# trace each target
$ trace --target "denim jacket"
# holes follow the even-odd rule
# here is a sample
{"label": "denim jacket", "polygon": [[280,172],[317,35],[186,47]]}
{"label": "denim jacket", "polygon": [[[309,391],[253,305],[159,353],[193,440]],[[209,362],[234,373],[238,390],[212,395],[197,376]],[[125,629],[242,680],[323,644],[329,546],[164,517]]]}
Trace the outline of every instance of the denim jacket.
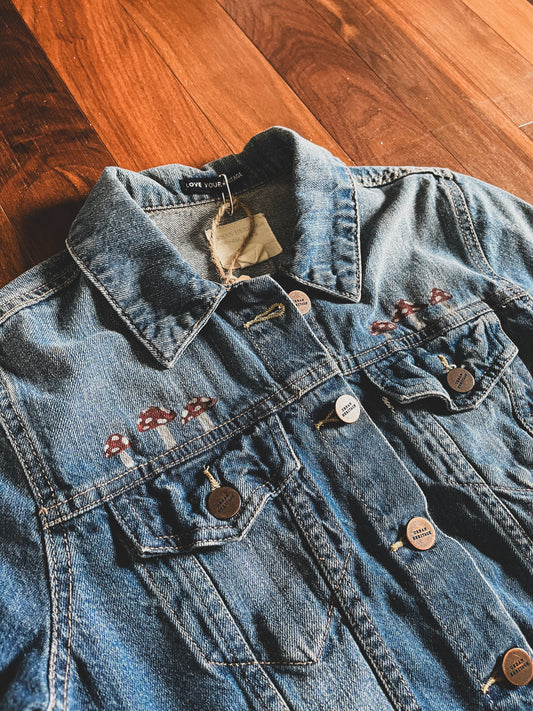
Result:
{"label": "denim jacket", "polygon": [[[533,637],[533,206],[495,186],[441,167],[350,166],[288,128],[274,126],[252,137],[241,151],[198,167],[174,164],[137,172],[106,167],[71,227],[65,249],[25,272],[0,290],[0,710],[85,710],[452,711],[459,709],[515,711],[533,708],[531,664]],[[242,262],[228,263],[251,225],[257,226]]]}

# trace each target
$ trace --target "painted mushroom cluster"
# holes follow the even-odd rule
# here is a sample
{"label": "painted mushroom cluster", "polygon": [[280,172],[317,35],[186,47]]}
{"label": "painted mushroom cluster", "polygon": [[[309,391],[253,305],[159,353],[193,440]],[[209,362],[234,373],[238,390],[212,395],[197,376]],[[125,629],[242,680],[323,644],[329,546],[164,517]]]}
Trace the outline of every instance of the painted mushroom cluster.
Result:
{"label": "painted mushroom cluster", "polygon": [[[142,433],[151,430],[156,430],[167,449],[177,446],[176,441],[166,425],[177,417],[177,413],[167,408],[155,406],[150,406],[140,413],[136,423],[138,431]],[[206,412],[217,403],[217,398],[202,396],[197,396],[188,401],[181,412],[180,424],[185,424],[195,418],[205,432],[214,427],[214,423]],[[104,446],[104,457],[109,458],[118,455],[126,468],[135,467],[135,462],[126,450],[132,447],[130,441],[126,436],[119,433],[113,433],[108,438]]]}
{"label": "painted mushroom cluster", "polygon": [[384,334],[386,340],[391,338],[391,332],[397,328],[396,324],[405,318],[410,317],[416,328],[420,330],[426,326],[425,322],[419,317],[416,314],[432,305],[443,303],[446,309],[450,307],[446,302],[453,298],[451,294],[439,288],[433,288],[428,297],[428,303],[422,303],[410,302],[404,299],[400,299],[395,305],[391,321],[383,320],[373,321],[370,326],[370,331],[372,335]]}

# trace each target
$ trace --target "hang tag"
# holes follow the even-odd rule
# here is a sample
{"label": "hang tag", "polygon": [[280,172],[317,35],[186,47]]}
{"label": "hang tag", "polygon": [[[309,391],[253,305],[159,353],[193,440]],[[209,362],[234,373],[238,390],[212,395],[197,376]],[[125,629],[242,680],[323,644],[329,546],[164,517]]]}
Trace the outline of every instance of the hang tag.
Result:
{"label": "hang tag", "polygon": [[[282,252],[282,248],[272,231],[263,213],[254,214],[255,224],[254,232],[235,264],[233,268],[240,268],[252,265],[266,260]],[[217,226],[216,253],[224,268],[229,268],[234,255],[247,236],[251,220],[247,217],[236,221]],[[212,229],[204,231],[210,243],[212,239]]]}

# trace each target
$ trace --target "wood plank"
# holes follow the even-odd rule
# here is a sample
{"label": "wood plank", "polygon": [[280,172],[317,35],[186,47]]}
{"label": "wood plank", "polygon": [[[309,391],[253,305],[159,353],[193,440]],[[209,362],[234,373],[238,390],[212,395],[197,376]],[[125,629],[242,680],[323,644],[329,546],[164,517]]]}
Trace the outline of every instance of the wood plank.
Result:
{"label": "wood plank", "polygon": [[227,145],[170,70],[128,16],[118,2],[101,0],[73,3],[62,0],[52,0],[45,4],[31,1],[15,0],[15,4],[69,90],[121,167],[136,170],[173,162],[193,163],[204,160],[211,152],[227,152]]}
{"label": "wood plank", "polygon": [[[285,99],[287,92],[299,98],[299,106],[306,106],[305,113],[311,111],[325,128],[353,159],[362,162],[396,162],[401,157],[424,162],[438,153],[442,162],[455,162],[372,73],[303,0],[295,0],[290,3],[239,3],[238,8],[230,2],[220,4],[239,24],[241,31],[229,20],[228,15],[212,0],[191,0],[170,4],[165,0],[120,0],[175,73],[189,82],[197,102],[209,116],[216,116],[217,124],[224,122],[224,132],[231,136],[235,133],[233,117],[237,116],[237,123],[255,121],[258,113],[268,113],[272,122],[287,125]],[[279,73],[292,89],[279,93]],[[177,27],[186,41],[176,41]],[[213,81],[205,82],[209,73]]]}
{"label": "wood plank", "polygon": [[[505,4],[497,0],[462,0],[465,4],[488,24],[511,46],[526,60],[533,65],[533,5],[527,0],[506,0]],[[533,101],[529,101],[529,110],[524,118],[528,118],[518,126],[529,138],[533,140]]]}
{"label": "wood plank", "polygon": [[[533,86],[533,62],[529,61],[488,24],[481,15],[475,13],[461,0],[423,0],[396,0],[393,9],[414,27],[451,63],[460,71],[503,111],[518,126],[531,119]],[[505,14],[509,29],[515,27],[517,20],[505,1],[501,6],[500,15]],[[530,28],[529,40],[532,45],[533,8],[530,8],[529,24]],[[378,0],[375,4],[381,8],[392,4],[385,0]]]}
{"label": "wood plank", "polygon": [[17,238],[17,234],[0,204],[0,286],[4,285],[24,270],[32,265],[31,261],[23,251],[23,246]]}
{"label": "wood plank", "polygon": [[152,166],[177,162],[187,165],[201,165],[216,157],[240,150],[250,136],[273,125],[284,125],[323,145],[343,159],[349,159],[337,143],[214,0],[184,0],[179,3],[157,2],[121,3],[116,0],[80,0],[74,4],[66,0],[33,1],[16,0],[17,6],[69,88],[121,166],[135,170]]}
{"label": "wood plank", "polygon": [[[533,200],[533,187],[531,180],[533,145],[520,129],[461,72],[452,63],[445,61],[439,52],[425,36],[394,10],[394,6],[380,0],[310,0],[313,6],[393,91],[456,158],[464,167],[463,171],[504,188],[526,199]],[[224,0],[234,6],[242,7],[243,0]]]}
{"label": "wood plank", "polygon": [[526,60],[533,65],[533,5],[527,0],[506,0],[502,4],[501,0],[461,0],[464,4],[474,12],[497,33]]}
{"label": "wood plank", "polygon": [[104,165],[114,161],[47,60],[43,52],[9,0],[0,0],[0,82],[2,89],[0,104],[0,205],[1,214],[0,249],[2,256],[2,285],[35,264],[63,249],[70,224]]}

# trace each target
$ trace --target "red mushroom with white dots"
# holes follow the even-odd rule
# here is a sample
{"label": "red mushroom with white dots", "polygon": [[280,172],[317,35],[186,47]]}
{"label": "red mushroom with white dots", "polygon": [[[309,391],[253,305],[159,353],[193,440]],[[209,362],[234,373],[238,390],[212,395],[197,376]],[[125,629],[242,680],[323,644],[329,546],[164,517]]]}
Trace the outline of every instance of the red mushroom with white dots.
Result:
{"label": "red mushroom with white dots", "polygon": [[126,450],[131,446],[128,438],[123,435],[115,433],[115,434],[110,435],[104,447],[104,455],[106,458],[110,458],[118,454],[122,462],[126,468],[134,467],[135,464],[129,453]]}
{"label": "red mushroom with white dots", "polygon": [[418,330],[423,329],[426,325],[421,319],[414,314],[419,311],[427,308],[427,304],[409,302],[401,298],[395,305],[395,310],[393,314],[392,321],[398,323],[400,320],[412,316],[412,321]]}
{"label": "red mushroom with white dots", "polygon": [[390,340],[391,338],[390,332],[397,328],[396,324],[390,321],[380,320],[371,323],[370,327],[370,331],[372,335],[377,335],[381,334],[385,335],[385,340]]}
{"label": "red mushroom with white dots", "polygon": [[207,413],[207,410],[213,407],[217,403],[217,398],[213,398],[205,396],[199,396],[191,399],[186,405],[181,414],[181,424],[184,424],[196,417],[205,432],[214,427],[214,425],[211,419]]}
{"label": "red mushroom with white dots", "polygon": [[450,305],[446,302],[453,298],[451,294],[439,288],[433,288],[429,296],[429,303],[432,305],[442,303],[445,308],[452,310]]}
{"label": "red mushroom with white dots", "polygon": [[166,447],[170,448],[178,445],[166,425],[176,417],[176,412],[165,408],[155,406],[151,406],[141,412],[137,422],[137,429],[141,432],[156,429]]}

